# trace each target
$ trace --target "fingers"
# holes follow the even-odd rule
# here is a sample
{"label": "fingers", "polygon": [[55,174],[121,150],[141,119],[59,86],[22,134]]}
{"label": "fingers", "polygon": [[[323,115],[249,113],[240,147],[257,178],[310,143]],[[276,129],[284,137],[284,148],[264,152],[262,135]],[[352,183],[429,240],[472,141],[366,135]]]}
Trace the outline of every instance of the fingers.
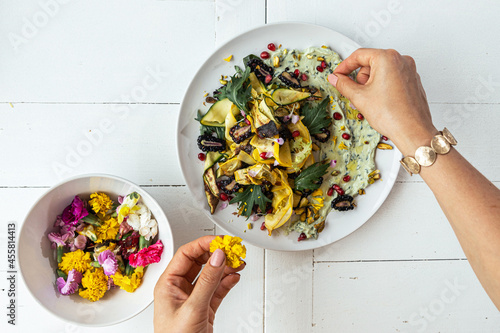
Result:
{"label": "fingers", "polygon": [[353,71],[360,67],[371,67],[371,60],[375,57],[379,55],[384,50],[374,49],[360,48],[351,54],[350,56],[340,63],[334,71],[334,73],[338,73],[346,75],[350,74]]}
{"label": "fingers", "polygon": [[186,277],[189,282],[193,282],[200,270],[203,264],[207,262],[210,256],[209,251],[210,247],[210,243],[216,236],[204,236],[180,247],[173,257],[165,271],[166,274]]}
{"label": "fingers", "polygon": [[370,68],[368,67],[362,67],[358,73],[356,77],[356,81],[360,84],[365,85],[368,80],[370,77]]}
{"label": "fingers", "polygon": [[240,274],[236,273],[231,273],[233,274],[228,275],[221,280],[220,284],[216,290],[211,301],[210,305],[214,312],[216,312],[222,301],[232,288],[239,282],[240,278]]}
{"label": "fingers", "polygon": [[358,83],[357,83],[349,77],[345,75],[341,74],[330,74],[328,77],[328,81],[334,86],[336,87],[339,92],[350,100],[356,105],[361,104],[359,99],[363,95],[359,93],[366,87]]}
{"label": "fingers", "polygon": [[221,249],[217,249],[212,255],[209,261],[202,271],[195,284],[192,294],[188,301],[193,302],[196,307],[208,307],[215,292],[219,286],[225,269],[225,260],[226,262],[225,253]]}

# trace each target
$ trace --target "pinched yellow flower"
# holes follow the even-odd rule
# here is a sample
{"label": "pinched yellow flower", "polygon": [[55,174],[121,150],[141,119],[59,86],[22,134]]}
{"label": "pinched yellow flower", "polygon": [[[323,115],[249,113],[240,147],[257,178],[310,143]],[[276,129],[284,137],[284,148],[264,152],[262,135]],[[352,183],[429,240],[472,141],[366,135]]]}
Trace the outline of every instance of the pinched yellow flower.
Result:
{"label": "pinched yellow flower", "polygon": [[136,267],[134,273],[130,277],[126,275],[125,276],[118,270],[113,276],[112,274],[113,283],[118,286],[122,289],[130,293],[134,292],[140,285],[142,281],[143,273],[143,267],[141,266]]}
{"label": "pinched yellow flower", "polygon": [[96,232],[97,238],[97,242],[101,242],[105,240],[113,240],[117,237],[116,236],[118,233],[120,225],[116,219],[111,217],[107,220],[100,226],[97,228]]}
{"label": "pinched yellow flower", "polygon": [[90,264],[91,260],[89,251],[86,253],[79,249],[72,252],[65,253],[62,257],[62,261],[58,264],[58,268],[67,274],[73,269],[77,270],[78,272],[83,273],[90,268]]}
{"label": "pinched yellow flower", "polygon": [[310,202],[315,212],[318,212],[324,205],[324,199],[323,192],[321,189],[317,189],[311,194],[311,198]]}
{"label": "pinched yellow flower", "polygon": [[92,207],[92,210],[97,214],[104,216],[108,210],[112,208],[113,203],[109,196],[104,193],[100,193],[96,192],[90,195],[91,201],[90,199],[89,203]]}
{"label": "pinched yellow flower", "polygon": [[103,268],[91,268],[85,272],[81,282],[84,289],[82,289],[78,292],[80,296],[89,300],[92,302],[96,301],[103,297],[108,287],[108,277],[104,273]]}
{"label": "pinched yellow flower", "polygon": [[222,238],[218,236],[210,243],[210,252],[214,252],[215,250],[220,249],[225,253],[226,257],[226,265],[230,267],[235,268],[239,267],[243,262],[241,259],[246,257],[246,247],[241,244],[242,239],[238,237],[234,237],[226,235]]}

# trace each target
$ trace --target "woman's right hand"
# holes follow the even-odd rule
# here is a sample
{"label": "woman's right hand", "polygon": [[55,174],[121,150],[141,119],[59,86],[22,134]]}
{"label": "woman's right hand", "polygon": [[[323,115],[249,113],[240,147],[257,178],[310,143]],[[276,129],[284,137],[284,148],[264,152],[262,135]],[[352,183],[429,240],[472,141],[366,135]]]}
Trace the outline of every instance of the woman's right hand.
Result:
{"label": "woman's right hand", "polygon": [[[415,61],[410,56],[403,56],[394,50],[366,49],[359,49],[338,65],[333,74],[328,75],[329,82],[337,88],[341,94],[348,98],[352,103],[363,115],[374,129],[390,138],[404,155],[412,155],[418,147],[429,144],[433,136],[438,133],[433,124],[425,92],[416,69]],[[347,75],[360,67],[356,83]]]}

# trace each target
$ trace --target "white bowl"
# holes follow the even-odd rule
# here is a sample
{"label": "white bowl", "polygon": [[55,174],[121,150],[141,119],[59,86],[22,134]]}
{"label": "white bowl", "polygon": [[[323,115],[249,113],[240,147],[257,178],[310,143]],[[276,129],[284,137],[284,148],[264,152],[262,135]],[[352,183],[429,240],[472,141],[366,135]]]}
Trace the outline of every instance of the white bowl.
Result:
{"label": "white bowl", "polygon": [[[157,202],[145,191],[138,186],[124,179],[108,175],[92,174],[72,178],[56,185],[44,194],[34,205],[29,212],[22,226],[18,244],[18,257],[21,274],[32,296],[45,308],[59,318],[81,325],[90,326],[103,326],[115,324],[129,319],[138,314],[152,303],[154,286],[162,273],[173,256],[173,237],[167,218]],[[51,244],[46,235],[52,230],[55,219],[73,199],[76,194],[86,198],[95,191],[104,192],[114,199],[119,195],[125,195],[135,191],[141,195],[141,200],[151,211],[158,223],[158,236],[165,246],[160,262],[151,265],[146,269],[142,284],[133,294],[120,289],[109,290],[104,297],[98,301],[92,303],[76,294],[65,296],[59,294],[55,285],[57,264]]]}

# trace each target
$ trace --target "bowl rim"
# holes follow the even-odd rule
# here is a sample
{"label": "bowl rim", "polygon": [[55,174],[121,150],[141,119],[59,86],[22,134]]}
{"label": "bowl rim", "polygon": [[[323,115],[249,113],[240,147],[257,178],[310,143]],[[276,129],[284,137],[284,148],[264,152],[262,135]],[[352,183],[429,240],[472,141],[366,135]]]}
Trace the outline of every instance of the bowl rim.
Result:
{"label": "bowl rim", "polygon": [[173,254],[175,252],[172,229],[165,213],[157,201],[145,190],[139,185],[126,179],[121,177],[103,173],[87,173],[73,176],[62,180],[53,185],[38,198],[32,205],[24,217],[22,225],[17,236],[16,248],[17,252],[16,260],[18,267],[19,274],[28,291],[29,295],[45,310],[65,322],[86,327],[103,327],[115,325],[129,320],[138,315],[148,308],[154,301],[154,294],[151,300],[145,307],[122,319],[103,324],[81,323],[61,316],[44,305],[40,301],[34,294],[26,282],[20,260],[21,256],[20,237],[23,232],[28,217],[41,200],[57,188],[69,182],[79,179],[94,177],[108,178],[120,181],[137,188],[143,192],[148,199],[158,206],[162,216],[165,218],[166,224],[173,240],[169,246]]}

